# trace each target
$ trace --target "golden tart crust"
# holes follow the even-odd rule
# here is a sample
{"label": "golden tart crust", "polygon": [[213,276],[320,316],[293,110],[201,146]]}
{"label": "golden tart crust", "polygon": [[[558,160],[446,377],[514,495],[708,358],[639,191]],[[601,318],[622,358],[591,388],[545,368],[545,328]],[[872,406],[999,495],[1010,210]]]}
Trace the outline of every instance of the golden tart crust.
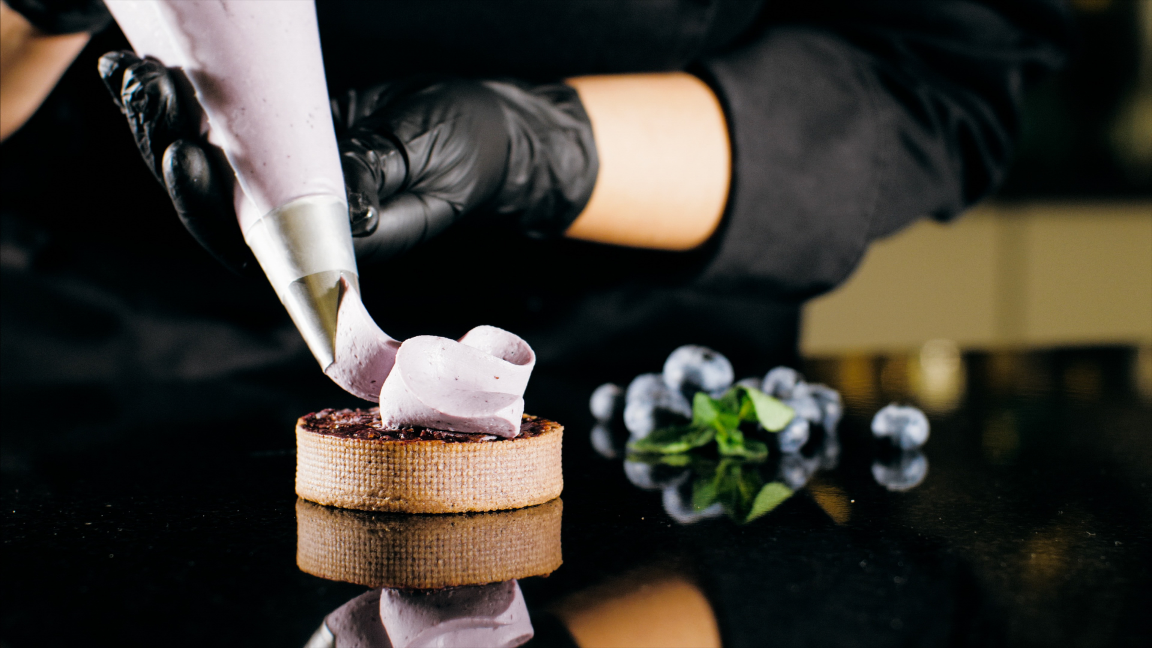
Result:
{"label": "golden tart crust", "polygon": [[339,428],[320,431],[315,414],[302,417],[296,425],[297,449],[296,492],[303,499],[330,506],[363,510],[410,513],[455,513],[513,509],[544,503],[559,496],[563,487],[561,460],[563,425],[524,414],[521,436],[510,439],[485,437],[490,440],[463,442],[438,439],[363,438],[341,435]]}

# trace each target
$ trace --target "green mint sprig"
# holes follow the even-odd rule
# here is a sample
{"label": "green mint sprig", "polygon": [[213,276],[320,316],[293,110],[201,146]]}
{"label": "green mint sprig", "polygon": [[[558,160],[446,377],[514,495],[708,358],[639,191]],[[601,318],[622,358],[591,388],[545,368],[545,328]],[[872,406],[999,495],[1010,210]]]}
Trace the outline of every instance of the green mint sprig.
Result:
{"label": "green mint sprig", "polygon": [[757,389],[743,386],[734,386],[719,398],[714,398],[703,392],[696,393],[693,400],[692,420],[690,424],[654,430],[648,437],[631,441],[628,445],[629,452],[645,454],[679,454],[704,446],[715,441],[720,456],[735,457],[756,461],[768,458],[769,448],[763,441],[749,438],[739,429],[742,422],[758,422],[763,429],[774,433],[784,429],[796,413],[787,405]]}

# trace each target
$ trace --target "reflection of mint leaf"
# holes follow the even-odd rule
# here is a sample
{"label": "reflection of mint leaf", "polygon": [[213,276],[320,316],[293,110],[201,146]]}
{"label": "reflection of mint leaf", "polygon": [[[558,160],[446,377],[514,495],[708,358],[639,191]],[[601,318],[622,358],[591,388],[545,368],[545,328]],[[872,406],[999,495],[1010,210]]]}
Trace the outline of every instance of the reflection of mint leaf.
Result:
{"label": "reflection of mint leaf", "polygon": [[785,428],[795,415],[794,410],[780,401],[755,388],[741,387],[754,409],[756,418],[762,427],[771,432],[777,432]]}
{"label": "reflection of mint leaf", "polygon": [[649,436],[629,442],[628,449],[633,452],[667,454],[682,453],[710,442],[715,435],[715,431],[712,427],[693,425],[658,429],[652,432]]}
{"label": "reflection of mint leaf", "polygon": [[720,441],[720,436],[717,437],[719,451],[721,455],[735,457],[739,457],[754,461],[761,461],[767,458],[769,454],[769,448],[765,443],[754,439],[745,438],[737,429],[736,434],[741,434],[739,441],[725,443]]}
{"label": "reflection of mint leaf", "polygon": [[702,471],[697,479],[693,482],[692,491],[692,503],[694,510],[701,511],[712,505],[717,500],[719,488],[719,483],[723,473],[718,472],[712,473],[708,471]]}
{"label": "reflection of mint leaf", "polygon": [[753,502],[750,510],[744,522],[749,522],[764,515],[772,510],[791,496],[794,492],[783,484],[779,482],[770,482],[762,487]]}
{"label": "reflection of mint leaf", "polygon": [[757,467],[734,458],[729,458],[721,461],[717,471],[719,475],[717,490],[717,499],[721,502],[729,516],[738,521],[744,520],[763,482]]}

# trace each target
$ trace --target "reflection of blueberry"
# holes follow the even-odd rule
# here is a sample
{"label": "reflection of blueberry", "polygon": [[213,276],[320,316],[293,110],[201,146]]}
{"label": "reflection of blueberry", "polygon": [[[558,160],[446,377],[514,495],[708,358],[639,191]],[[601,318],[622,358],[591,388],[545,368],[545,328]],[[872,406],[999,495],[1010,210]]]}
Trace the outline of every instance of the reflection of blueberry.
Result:
{"label": "reflection of blueberry", "polygon": [[779,448],[783,453],[791,453],[799,451],[808,441],[810,434],[810,425],[808,420],[797,415],[786,427],[775,435],[777,439]]}
{"label": "reflection of blueberry", "polygon": [[922,452],[918,448],[908,451],[901,451],[893,461],[884,462],[878,459],[872,465],[872,473],[876,481],[890,491],[906,491],[916,487],[925,479],[928,469],[928,461]]}
{"label": "reflection of blueberry", "polygon": [[780,399],[791,398],[794,388],[803,382],[801,375],[794,369],[784,366],[778,366],[767,373],[762,382],[761,389],[767,394]]}
{"label": "reflection of blueberry", "polygon": [[822,384],[809,384],[808,388],[811,395],[822,411],[821,423],[825,429],[834,431],[843,415],[843,406],[840,394],[834,389]]}
{"label": "reflection of blueberry", "polygon": [[840,443],[838,437],[825,428],[824,435],[816,455],[820,461],[820,469],[827,470],[833,470],[838,466],[841,449]]}
{"label": "reflection of blueberry", "polygon": [[778,472],[781,480],[792,490],[803,488],[818,469],[820,463],[819,458],[808,458],[802,455],[794,453],[786,453],[781,456]]}
{"label": "reflection of blueberry", "polygon": [[900,447],[906,450],[920,447],[925,443],[929,435],[929,423],[923,412],[915,407],[890,404],[877,412],[872,421],[871,427],[874,436],[881,438],[887,438]]}
{"label": "reflection of blueberry", "polygon": [[617,385],[610,383],[606,383],[595,389],[590,398],[590,409],[594,418],[601,422],[610,422],[618,407],[622,407],[623,397],[623,390]]}
{"label": "reflection of blueberry", "polygon": [[682,525],[691,524],[704,519],[722,516],[724,512],[722,505],[718,502],[714,503],[701,511],[696,511],[692,505],[690,482],[681,485],[664,489],[662,496],[662,501],[664,509],[673,520]]}
{"label": "reflection of blueberry", "polygon": [[616,441],[610,428],[603,423],[599,423],[593,427],[590,436],[591,444],[598,454],[608,459],[615,459],[619,454],[620,448]]}
{"label": "reflection of blueberry", "polygon": [[674,350],[668,357],[663,368],[663,381],[671,389],[689,395],[694,392],[702,390],[709,393],[715,393],[724,391],[732,384],[734,377],[732,365],[725,356],[709,348],[696,345],[684,345]]}
{"label": "reflection of blueberry", "polygon": [[653,464],[642,462],[625,460],[624,465],[624,471],[629,481],[636,486],[645,490],[658,490],[677,486],[682,483],[689,477],[690,471],[687,467],[679,467],[658,463]]}

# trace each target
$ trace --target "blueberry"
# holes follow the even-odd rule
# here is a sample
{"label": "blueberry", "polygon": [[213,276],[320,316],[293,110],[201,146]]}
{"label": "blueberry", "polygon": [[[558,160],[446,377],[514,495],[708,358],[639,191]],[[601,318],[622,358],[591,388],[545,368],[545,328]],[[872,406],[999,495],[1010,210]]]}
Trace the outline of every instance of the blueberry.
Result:
{"label": "blueberry", "polygon": [[625,400],[627,404],[638,400],[650,400],[657,394],[668,391],[661,374],[651,373],[639,375],[630,382],[625,394]]}
{"label": "blueberry", "polygon": [[[783,402],[794,410],[797,417],[802,418],[811,423],[820,423],[823,419],[823,412],[820,406],[814,398],[809,397],[795,397],[784,400]],[[796,394],[796,390],[792,393]]]}
{"label": "blueberry", "polygon": [[786,427],[775,435],[777,439],[779,448],[784,453],[793,453],[799,451],[808,441],[810,434],[810,425],[808,420],[797,415]]}
{"label": "blueberry", "polygon": [[624,465],[625,475],[632,484],[644,490],[658,490],[677,486],[685,481],[689,477],[690,471],[687,467],[674,467],[659,463],[653,464],[642,462],[625,460]]}
{"label": "blueberry", "polygon": [[662,502],[665,511],[673,520],[682,525],[691,524],[704,519],[719,517],[725,513],[719,501],[700,511],[696,511],[691,504],[691,489],[678,486],[665,489],[662,494]]}
{"label": "blueberry", "polygon": [[695,345],[684,345],[674,350],[668,357],[663,368],[663,381],[671,389],[689,395],[696,391],[703,391],[713,394],[724,392],[734,381],[734,373],[731,363],[721,354],[706,347]]}
{"label": "blueberry", "polygon": [[617,409],[623,404],[623,390],[617,385],[610,383],[605,383],[597,388],[591,395],[589,405],[593,417],[600,422],[610,422],[613,418]]}
{"label": "blueberry", "polygon": [[632,381],[626,392],[623,416],[625,426],[636,439],[645,437],[657,428],[683,424],[691,418],[691,406],[683,395],[668,388],[658,374],[642,374]]}
{"label": "blueberry", "polygon": [[923,412],[915,407],[890,404],[877,412],[872,421],[871,427],[874,436],[881,438],[887,438],[903,449],[908,450],[920,447],[925,443],[929,435],[929,423]]}
{"label": "blueberry", "polygon": [[741,386],[757,390],[761,390],[762,382],[759,378],[753,377],[748,377],[740,380],[735,383],[736,386]]}
{"label": "blueberry", "polygon": [[683,396],[673,392],[667,392],[655,397],[651,400],[639,400],[628,403],[625,407],[623,417],[625,426],[633,438],[645,438],[656,429],[687,424],[691,418],[691,410]]}
{"label": "blueberry", "polygon": [[794,369],[784,366],[778,366],[767,373],[762,382],[761,389],[767,394],[782,399],[791,398],[794,388],[799,384],[803,384],[802,376]]}
{"label": "blueberry", "polygon": [[835,431],[843,415],[843,404],[839,392],[823,384],[808,384],[808,390],[819,406],[822,412],[821,424],[826,430]]}
{"label": "blueberry", "polygon": [[928,460],[918,448],[908,451],[902,451],[894,461],[884,462],[877,460],[872,465],[872,473],[876,481],[890,491],[906,491],[916,487],[925,479],[928,469]]}
{"label": "blueberry", "polygon": [[608,459],[615,459],[619,454],[620,449],[609,427],[601,423],[599,423],[592,428],[590,435],[591,444],[598,454]]}
{"label": "blueberry", "polygon": [[807,458],[802,455],[793,453],[788,453],[781,456],[778,472],[781,481],[794,491],[804,487],[819,468],[819,458]]}

